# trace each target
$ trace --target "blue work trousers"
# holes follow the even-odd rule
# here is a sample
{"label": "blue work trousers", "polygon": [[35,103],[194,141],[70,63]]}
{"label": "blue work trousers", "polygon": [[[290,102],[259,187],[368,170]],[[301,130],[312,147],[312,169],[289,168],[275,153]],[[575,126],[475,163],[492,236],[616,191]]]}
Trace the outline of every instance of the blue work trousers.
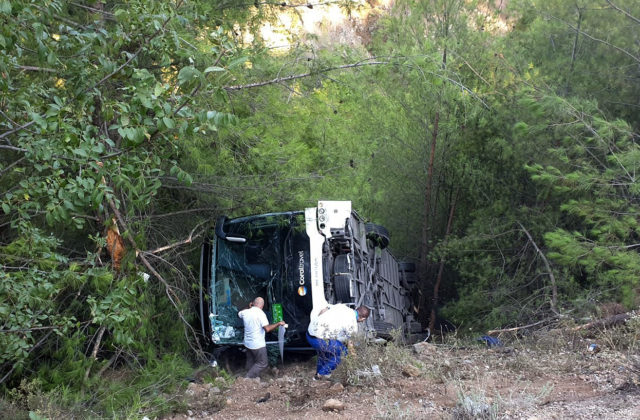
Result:
{"label": "blue work trousers", "polygon": [[309,343],[316,351],[318,356],[317,359],[317,373],[321,375],[327,375],[337,368],[341,360],[341,358],[347,355],[347,347],[341,342],[337,340],[326,340],[311,336],[307,331],[306,338]]}

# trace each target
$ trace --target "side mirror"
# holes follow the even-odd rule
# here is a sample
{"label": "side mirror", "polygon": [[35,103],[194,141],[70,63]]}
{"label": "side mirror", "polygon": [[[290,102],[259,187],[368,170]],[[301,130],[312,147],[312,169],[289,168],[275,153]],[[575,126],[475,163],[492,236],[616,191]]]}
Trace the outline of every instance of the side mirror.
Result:
{"label": "side mirror", "polygon": [[228,236],[224,231],[224,224],[226,220],[226,216],[222,216],[217,219],[216,224],[215,230],[216,236],[221,239],[226,240],[230,242],[241,243],[246,243],[246,238],[239,236]]}

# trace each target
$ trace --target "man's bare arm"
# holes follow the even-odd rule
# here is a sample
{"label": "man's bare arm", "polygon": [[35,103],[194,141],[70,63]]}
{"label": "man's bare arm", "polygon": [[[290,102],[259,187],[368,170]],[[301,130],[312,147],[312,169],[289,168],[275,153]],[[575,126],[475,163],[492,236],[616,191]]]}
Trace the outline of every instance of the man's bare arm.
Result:
{"label": "man's bare arm", "polygon": [[272,324],[267,325],[263,327],[266,333],[268,333],[272,331],[279,326],[283,326],[287,324],[283,321],[280,321],[280,322]]}

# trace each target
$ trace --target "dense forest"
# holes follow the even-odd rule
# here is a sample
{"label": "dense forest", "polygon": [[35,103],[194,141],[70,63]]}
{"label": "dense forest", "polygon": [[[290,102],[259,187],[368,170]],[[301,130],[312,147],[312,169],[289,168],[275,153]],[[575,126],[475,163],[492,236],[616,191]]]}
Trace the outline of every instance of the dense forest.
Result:
{"label": "dense forest", "polygon": [[[421,321],[428,326],[436,312],[463,330],[476,332],[558,318],[579,319],[597,315],[600,305],[616,303],[629,310],[638,307],[640,292],[640,5],[637,0],[425,0],[309,2],[304,1],[180,0],[0,0],[0,385],[5,395],[18,399],[35,389],[61,402],[112,418],[170,409],[162,393],[205,356],[198,340],[194,307],[198,285],[199,245],[218,215],[234,216],[305,208],[324,200],[351,200],[361,215],[389,228],[393,253],[418,267],[419,284],[413,299]],[[342,24],[320,19],[315,33],[302,30],[310,15],[330,8],[341,11]]]}

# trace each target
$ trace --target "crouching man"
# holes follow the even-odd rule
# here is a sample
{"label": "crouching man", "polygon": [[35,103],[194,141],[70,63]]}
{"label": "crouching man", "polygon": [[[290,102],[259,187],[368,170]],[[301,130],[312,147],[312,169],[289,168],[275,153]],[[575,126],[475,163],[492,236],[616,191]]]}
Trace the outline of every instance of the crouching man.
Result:
{"label": "crouching man", "polygon": [[268,358],[265,340],[265,333],[270,332],[279,326],[284,326],[286,322],[282,321],[270,325],[263,310],[264,306],[264,299],[260,297],[256,297],[249,305],[248,309],[241,310],[237,315],[243,320],[244,328],[244,345],[246,348],[246,366],[247,372],[245,378],[256,378],[268,365]]}
{"label": "crouching man", "polygon": [[329,305],[325,308],[315,308],[311,313],[310,322],[307,333],[307,340],[317,353],[317,366],[315,379],[329,378],[332,371],[336,369],[342,359],[347,353],[347,341],[358,332],[357,324],[366,320],[370,312],[367,307],[361,306],[355,310],[344,304]]}

